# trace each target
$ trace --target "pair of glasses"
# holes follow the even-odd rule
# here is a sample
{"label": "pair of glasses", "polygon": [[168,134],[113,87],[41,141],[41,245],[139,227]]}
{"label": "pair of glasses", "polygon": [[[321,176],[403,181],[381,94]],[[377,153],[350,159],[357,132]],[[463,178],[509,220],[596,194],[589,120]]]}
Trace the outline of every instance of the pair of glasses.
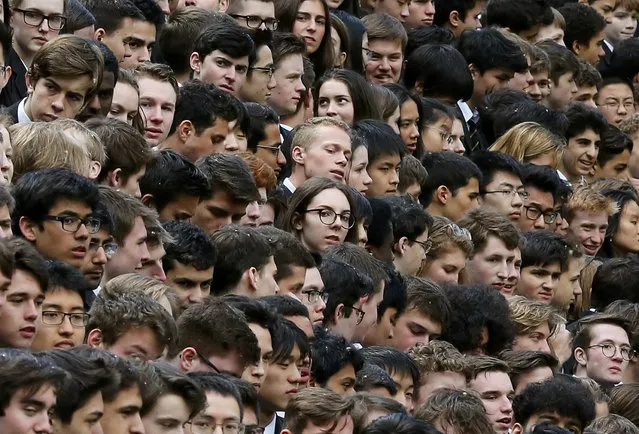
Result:
{"label": "pair of glasses", "polygon": [[423,241],[425,242],[415,240],[414,242],[420,245],[424,251],[424,254],[428,254],[430,251],[432,247],[432,243],[433,244],[431,240]]}
{"label": "pair of glasses", "polygon": [[92,217],[88,217],[84,219],[76,216],[61,216],[45,215],[42,220],[55,221],[60,222],[63,230],[67,232],[73,233],[77,232],[82,225],[86,225],[85,226],[90,234],[93,234],[98,232],[101,226],[101,221],[98,219]]}
{"label": "pair of glasses", "polygon": [[197,351],[197,355],[200,360],[207,366],[212,369],[215,373],[229,375],[233,377],[239,378],[239,376],[235,373],[228,371],[223,371],[219,369],[216,365],[198,352]]}
{"label": "pair of glasses", "polygon": [[282,144],[278,144],[277,146],[271,146],[261,145],[257,145],[257,148],[264,149],[271,151],[274,155],[278,155],[281,151],[281,148]]}
{"label": "pair of glasses", "polygon": [[253,424],[249,424],[251,425],[245,425],[244,428],[244,434],[264,434],[265,428],[261,426]]}
{"label": "pair of glasses", "polygon": [[633,360],[637,357],[637,353],[633,349],[628,346],[624,346],[618,347],[616,345],[609,343],[603,343],[605,344],[592,345],[587,348],[594,348],[596,347],[601,348],[602,354],[606,357],[612,359],[617,353],[617,349],[619,349],[622,360],[629,361]]}
{"label": "pair of glasses", "polygon": [[361,309],[354,307],[356,306],[351,306],[351,307],[356,313],[358,317],[357,320],[357,325],[361,324],[365,315],[365,311],[364,311]]}
{"label": "pair of glasses", "polygon": [[100,243],[99,241],[95,241],[91,240],[89,244],[88,251],[91,252],[96,252],[99,248],[103,248],[106,257],[109,259],[117,252],[118,248],[118,244],[114,242],[108,242]]}
{"label": "pair of glasses", "polygon": [[328,299],[328,294],[324,291],[315,290],[311,290],[309,291],[301,291],[303,292],[301,293],[306,295],[309,303],[311,304],[315,304],[319,302],[320,300],[326,303]]}
{"label": "pair of glasses", "polygon": [[354,226],[355,220],[350,213],[338,214],[332,209],[310,209],[305,211],[307,213],[317,213],[321,222],[325,225],[330,226],[334,224],[338,217],[340,218],[340,224],[343,229],[350,229]]}
{"label": "pair of glasses", "polygon": [[267,30],[273,31],[278,29],[279,22],[276,18],[267,18],[263,19],[262,17],[254,15],[229,14],[233,18],[245,20],[247,27],[251,29],[257,29],[263,26]]}
{"label": "pair of glasses", "polygon": [[543,219],[546,224],[553,224],[556,220],[558,216],[558,213],[554,211],[550,212],[542,212],[538,207],[532,206],[525,206],[523,207],[526,211],[526,217],[531,220],[536,220],[543,215]]}
{"label": "pair of glasses", "polygon": [[25,24],[35,27],[39,27],[44,21],[46,19],[48,23],[49,29],[58,31],[62,29],[66,23],[66,17],[59,15],[43,15],[40,11],[34,10],[27,10],[15,8],[14,7],[13,11],[22,13]]}
{"label": "pair of glasses", "polygon": [[67,313],[59,311],[43,311],[41,317],[42,323],[46,325],[61,325],[66,317],[69,317],[70,324],[76,328],[81,328],[86,326],[90,317],[90,315],[86,313]]}
{"label": "pair of glasses", "polygon": [[504,197],[505,198],[509,198],[513,199],[517,196],[524,200],[528,198],[529,196],[528,192],[524,190],[510,190],[506,189],[504,190],[503,190],[484,191],[483,194],[498,194]]}
{"label": "pair of glasses", "polygon": [[215,432],[217,427],[221,427],[222,434],[245,434],[244,427],[241,423],[237,422],[226,422],[218,424],[204,420],[201,421],[195,420],[196,421],[186,422],[191,425],[191,432],[194,434],[211,434]]}
{"label": "pair of glasses", "polygon": [[454,142],[453,136],[449,133],[440,130],[439,128],[435,127],[427,126],[422,127],[425,129],[431,129],[435,130],[439,133],[441,140],[446,142],[446,144],[450,145]]}
{"label": "pair of glasses", "polygon": [[250,67],[249,70],[254,71],[259,71],[264,73],[268,75],[269,79],[270,78],[274,75],[275,69],[276,68],[272,66],[270,67]]}

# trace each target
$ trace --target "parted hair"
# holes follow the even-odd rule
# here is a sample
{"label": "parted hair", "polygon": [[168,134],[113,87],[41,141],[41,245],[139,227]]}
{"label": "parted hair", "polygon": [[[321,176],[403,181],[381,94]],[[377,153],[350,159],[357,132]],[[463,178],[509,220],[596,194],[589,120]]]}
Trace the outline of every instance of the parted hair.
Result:
{"label": "parted hair", "polygon": [[337,423],[341,417],[345,416],[350,414],[354,406],[354,402],[350,397],[338,394],[327,389],[321,388],[306,388],[297,393],[289,402],[285,411],[286,417],[284,426],[293,434],[302,434],[309,423],[319,426],[325,426],[332,422],[332,426],[326,431],[331,431],[336,428]]}
{"label": "parted hair", "polygon": [[118,244],[122,244],[127,236],[134,227],[136,217],[141,217],[145,223],[145,227],[149,226],[146,222],[158,220],[158,216],[156,211],[144,205],[137,199],[125,193],[106,186],[99,186],[100,198],[101,203],[105,205],[108,213],[112,220],[112,230],[111,234]]}
{"label": "parted hair", "polygon": [[525,122],[514,126],[498,139],[489,149],[490,151],[499,152],[509,155],[522,163],[526,163],[532,160],[551,153],[554,157],[553,169],[557,164],[561,157],[561,153],[565,147],[565,141],[561,138],[555,135],[538,123],[532,122]]}
{"label": "parted hair", "polygon": [[487,416],[482,401],[475,395],[468,391],[456,389],[449,389],[445,388],[436,391],[429,397],[427,401],[415,410],[414,416],[440,426],[444,429],[453,429],[454,432],[468,434],[483,434],[493,432],[492,425]]}
{"label": "parted hair", "polygon": [[362,21],[365,27],[369,42],[374,40],[401,41],[402,51],[405,50],[408,40],[408,36],[404,27],[400,21],[394,17],[386,13],[374,13],[365,16]]}
{"label": "parted hair", "polygon": [[502,241],[509,250],[513,250],[521,245],[524,239],[519,230],[506,216],[492,209],[480,208],[476,208],[465,215],[458,221],[458,225],[467,229],[471,233],[473,246],[473,254],[480,252],[486,247],[490,236],[496,237]]}
{"label": "parted hair", "polygon": [[557,311],[550,305],[521,296],[517,295],[508,298],[509,311],[516,328],[516,335],[523,335],[531,332],[535,329],[547,322],[548,323],[551,335],[555,332],[558,325],[564,322]]}
{"label": "parted hair", "polygon": [[577,186],[573,191],[573,193],[567,203],[567,210],[568,212],[565,217],[568,221],[572,220],[578,211],[585,211],[589,213],[596,213],[605,212],[608,217],[614,215],[618,210],[617,204],[610,198],[601,193],[602,192],[588,185],[584,185],[582,186]]}

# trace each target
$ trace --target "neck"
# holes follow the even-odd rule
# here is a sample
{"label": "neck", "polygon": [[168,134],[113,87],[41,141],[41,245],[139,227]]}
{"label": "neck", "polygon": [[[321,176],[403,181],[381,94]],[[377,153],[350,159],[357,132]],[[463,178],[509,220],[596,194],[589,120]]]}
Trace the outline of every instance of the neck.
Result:
{"label": "neck", "polygon": [[287,116],[281,116],[280,122],[290,127],[294,128],[296,127],[305,121],[305,108],[303,107],[295,113],[291,115]]}
{"label": "neck", "polygon": [[268,408],[268,404],[266,403],[262,400],[261,403],[260,413],[258,417],[258,421],[259,425],[264,426],[268,425],[273,419],[276,415],[275,410],[270,410],[272,409]]}
{"label": "neck", "polygon": [[25,65],[27,70],[28,70],[31,65],[32,62],[35,55],[36,54],[29,51],[23,50],[22,48],[14,39],[12,47],[13,49]]}
{"label": "neck", "polygon": [[426,211],[432,216],[445,216],[442,209],[439,205],[434,202],[430,202],[432,203],[427,207]]}
{"label": "neck", "polygon": [[181,84],[186,82],[190,80],[191,78],[191,71],[181,74],[177,74],[176,76],[177,82]]}
{"label": "neck", "polygon": [[297,188],[299,188],[307,179],[306,175],[304,173],[303,167],[296,164],[295,164],[292,171],[291,175],[289,179],[293,185]]}

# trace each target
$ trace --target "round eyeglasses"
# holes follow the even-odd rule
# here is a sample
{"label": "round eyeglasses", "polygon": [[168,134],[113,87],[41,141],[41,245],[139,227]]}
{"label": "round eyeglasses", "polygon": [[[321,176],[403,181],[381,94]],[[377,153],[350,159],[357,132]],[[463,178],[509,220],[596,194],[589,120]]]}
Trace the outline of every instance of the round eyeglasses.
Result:
{"label": "round eyeglasses", "polygon": [[325,225],[329,226],[333,225],[336,221],[339,216],[340,219],[341,227],[344,229],[350,229],[354,226],[355,220],[350,212],[341,214],[337,214],[334,210],[325,208],[319,209],[309,209],[304,212],[309,213],[317,213],[321,222]]}

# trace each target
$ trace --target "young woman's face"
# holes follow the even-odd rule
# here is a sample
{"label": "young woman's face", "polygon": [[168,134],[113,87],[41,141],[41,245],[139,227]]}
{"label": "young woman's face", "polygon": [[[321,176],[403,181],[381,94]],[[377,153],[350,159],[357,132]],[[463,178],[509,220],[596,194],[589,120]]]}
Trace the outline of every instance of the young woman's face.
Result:
{"label": "young woman's face", "polygon": [[346,61],[347,54],[342,48],[342,42],[339,33],[332,27],[331,35],[331,39],[333,47],[334,59],[334,63],[335,67],[340,68],[344,67],[345,59]]}
{"label": "young woman's face", "polygon": [[451,140],[449,144],[447,141],[443,149],[443,150],[448,152],[452,152],[460,154],[465,154],[465,147],[463,142],[464,138],[463,126],[460,119],[455,118],[452,123],[451,136]]}
{"label": "young woman's face", "polygon": [[419,137],[419,113],[417,105],[412,99],[407,99],[400,107],[400,114],[399,125],[400,135],[407,148],[408,152],[412,154],[416,150]]}
{"label": "young woman's face", "polygon": [[422,277],[427,277],[438,283],[444,283],[448,282],[457,283],[459,282],[459,275],[466,265],[467,255],[459,247],[451,247],[453,248],[443,250],[438,257],[426,264],[420,275]]}
{"label": "young woman's face", "polygon": [[452,128],[452,119],[444,116],[438,119],[430,125],[425,125],[422,130],[421,134],[424,150],[428,152],[440,152],[444,151],[444,147],[448,145],[447,141],[451,134]]}
{"label": "young woman's face", "polygon": [[346,237],[352,217],[349,201],[344,193],[336,188],[324,190],[312,199],[304,213],[300,215],[295,224],[295,229],[300,231],[300,238],[303,244],[311,251],[322,251],[331,245],[343,243]]}
{"label": "young woman's face", "polygon": [[639,252],[639,205],[634,201],[628,201],[625,205],[622,210],[619,221],[619,226],[616,232],[613,236],[613,245],[620,250],[632,253]]}
{"label": "young woman's face", "polygon": [[542,154],[525,162],[541,166],[545,166],[553,168],[556,164],[556,156],[552,153],[545,153],[547,154]]}
{"label": "young woman's face", "polygon": [[312,54],[317,51],[323,39],[326,32],[327,18],[321,0],[306,0],[301,3],[296,16],[292,31],[293,33],[302,37],[306,45],[307,54]]}
{"label": "young woman's face", "polygon": [[346,179],[349,186],[354,188],[365,196],[369,186],[372,182],[372,178],[368,174],[367,170],[368,164],[368,149],[364,146],[358,146],[352,156]]}
{"label": "young woman's face", "polygon": [[325,116],[338,118],[351,125],[354,120],[354,108],[351,95],[347,86],[342,81],[334,80],[329,80],[321,85],[318,97],[318,116]]}

